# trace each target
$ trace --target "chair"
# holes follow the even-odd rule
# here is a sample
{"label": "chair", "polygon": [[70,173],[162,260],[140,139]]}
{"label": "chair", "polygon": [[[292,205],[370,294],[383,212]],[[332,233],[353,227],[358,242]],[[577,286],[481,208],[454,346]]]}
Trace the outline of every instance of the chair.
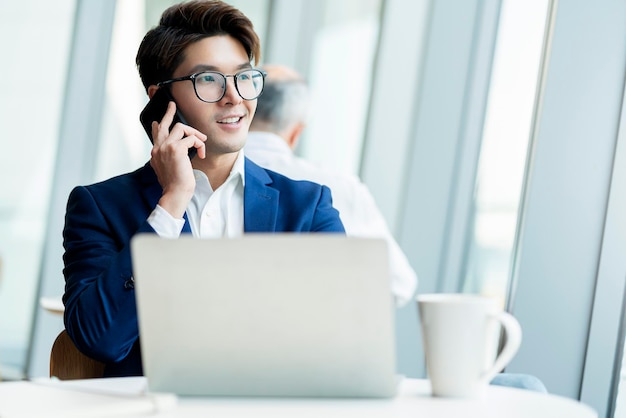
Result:
{"label": "chair", "polygon": [[56,377],[62,380],[83,379],[103,377],[104,373],[105,364],[95,360],[85,355],[79,351],[65,330],[63,330],[57,337],[52,346],[50,358],[50,377]]}

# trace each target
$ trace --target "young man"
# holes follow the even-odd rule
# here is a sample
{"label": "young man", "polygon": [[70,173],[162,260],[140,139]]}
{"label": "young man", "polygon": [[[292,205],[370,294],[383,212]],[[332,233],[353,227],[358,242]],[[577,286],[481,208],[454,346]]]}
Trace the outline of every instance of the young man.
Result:
{"label": "young man", "polygon": [[[132,268],[129,245],[131,238],[137,233],[150,232],[174,239],[182,233],[191,233],[197,237],[235,237],[247,232],[343,232],[344,228],[332,203],[329,189],[314,183],[294,181],[261,168],[245,158],[241,153],[263,84],[263,75],[252,68],[251,61],[257,63],[260,53],[259,40],[248,18],[238,10],[220,1],[203,1],[199,0],[172,6],[163,13],[159,25],[146,34],[137,54],[137,64],[142,81],[151,98],[159,88],[167,88],[174,99],[162,120],[152,122],[153,147],[149,163],[132,173],[122,175],[94,185],[75,188],[69,196],[64,233],[65,327],[78,348],[88,356],[106,363],[105,376],[142,375]],[[171,125],[177,108],[188,123]],[[190,161],[187,150],[192,147],[197,148],[197,156]]]}
{"label": "young man", "polygon": [[280,65],[264,65],[263,69],[267,73],[263,95],[258,99],[257,109],[245,147],[246,156],[261,166],[285,175],[291,178],[308,180],[326,185],[332,190],[333,204],[339,211],[341,219],[348,235],[366,237],[378,237],[386,239],[389,249],[391,289],[398,305],[402,306],[412,299],[417,283],[416,273],[410,265],[405,255],[393,237],[373,197],[366,186],[355,176],[329,171],[296,156],[293,152],[306,125],[309,115],[310,93],[306,81],[293,69]]}

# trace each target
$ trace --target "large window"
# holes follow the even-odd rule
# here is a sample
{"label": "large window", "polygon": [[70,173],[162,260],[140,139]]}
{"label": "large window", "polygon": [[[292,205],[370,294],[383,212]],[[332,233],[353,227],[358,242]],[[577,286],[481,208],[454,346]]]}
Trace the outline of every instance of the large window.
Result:
{"label": "large window", "polygon": [[0,137],[0,175],[3,180],[0,190],[0,256],[3,260],[3,274],[0,290],[0,368],[4,377],[19,376],[23,373],[31,330],[47,222],[48,206],[53,177],[61,111],[64,98],[66,71],[70,46],[75,4],[74,0],[0,1],[0,48],[4,56],[0,81],[0,112],[3,116],[3,133]]}
{"label": "large window", "polygon": [[324,3],[324,13],[321,25],[315,34],[309,76],[312,94],[312,114],[309,128],[305,132],[299,151],[309,159],[323,166],[358,175],[360,167],[362,145],[370,96],[372,71],[378,39],[381,7],[381,0],[347,0],[339,2],[327,0]]}
{"label": "large window", "polygon": [[498,297],[504,306],[511,269],[511,260],[514,248],[520,198],[525,171],[527,150],[532,131],[541,61],[549,0],[526,2],[504,0],[502,6],[491,80],[475,189],[473,233],[468,246],[468,265],[463,285],[465,291],[482,293]]}

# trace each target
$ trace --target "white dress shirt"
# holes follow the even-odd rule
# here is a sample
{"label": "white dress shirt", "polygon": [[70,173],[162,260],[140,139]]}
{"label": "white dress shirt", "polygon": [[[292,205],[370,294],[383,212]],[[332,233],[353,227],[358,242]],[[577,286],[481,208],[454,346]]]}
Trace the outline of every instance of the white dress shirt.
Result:
{"label": "white dress shirt", "polygon": [[[214,191],[211,186],[207,177],[202,171],[194,170],[194,174],[196,181],[196,187],[192,198],[188,205],[186,212],[193,236],[199,238],[237,237],[243,235],[244,229],[243,203],[244,183],[244,153],[240,151],[229,176],[223,184]],[[148,218],[148,222],[159,236],[166,238],[179,238],[184,225],[184,219],[178,219],[173,217],[158,204]]]}
{"label": "white dress shirt", "polygon": [[315,165],[301,158],[295,156],[287,144],[282,138],[274,134],[266,132],[249,132],[248,138],[245,148],[245,152],[248,157],[259,165],[297,180],[307,180],[326,185],[331,189],[333,205],[339,212],[347,235],[366,237],[378,237],[386,239],[389,249],[391,281],[391,289],[396,298],[398,305],[403,305],[411,299],[417,287],[417,276],[403,252],[391,234],[386,223],[371,194],[365,185],[355,176],[326,171]]}

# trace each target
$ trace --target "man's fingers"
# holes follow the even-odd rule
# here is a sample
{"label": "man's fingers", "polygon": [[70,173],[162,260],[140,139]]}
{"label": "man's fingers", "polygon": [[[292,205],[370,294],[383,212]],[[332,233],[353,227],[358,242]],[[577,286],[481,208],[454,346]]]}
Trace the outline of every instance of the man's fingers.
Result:
{"label": "man's fingers", "polygon": [[181,139],[187,137],[194,136],[202,141],[206,141],[207,136],[198,130],[188,125],[178,122],[172,129],[172,134],[176,137]]}
{"label": "man's fingers", "polygon": [[180,141],[180,145],[188,150],[191,148],[196,148],[200,158],[205,158],[206,152],[205,143],[206,137],[200,138],[194,135],[184,137]]}
{"label": "man's fingers", "polygon": [[166,140],[170,133],[170,128],[174,120],[174,116],[176,113],[176,103],[170,101],[167,105],[167,109],[165,113],[160,121],[152,122],[152,138],[155,143],[160,143]]}
{"label": "man's fingers", "polygon": [[168,105],[167,111],[161,121],[152,123],[152,130],[154,143],[158,148],[165,147],[173,151],[177,148],[184,148],[187,150],[193,147],[197,149],[200,158],[205,158],[206,152],[204,141],[207,141],[207,136],[198,130],[192,127],[179,122],[176,123],[172,126],[176,112],[176,107],[175,103],[171,101]]}
{"label": "man's fingers", "polygon": [[174,102],[170,101],[167,108],[166,112],[161,120],[162,121],[152,121],[152,137],[154,143],[159,144],[163,142],[168,138],[170,131],[170,127],[172,124],[176,110],[176,106]]}
{"label": "man's fingers", "polygon": [[176,106],[175,102],[171,101],[168,104],[167,109],[162,119],[159,124],[160,129],[162,127],[169,129],[172,124],[176,110]]}
{"label": "man's fingers", "polygon": [[193,146],[196,148],[198,157],[202,159],[206,158],[206,147],[205,145],[206,137],[202,140],[199,139],[195,137],[194,136],[195,140]]}

